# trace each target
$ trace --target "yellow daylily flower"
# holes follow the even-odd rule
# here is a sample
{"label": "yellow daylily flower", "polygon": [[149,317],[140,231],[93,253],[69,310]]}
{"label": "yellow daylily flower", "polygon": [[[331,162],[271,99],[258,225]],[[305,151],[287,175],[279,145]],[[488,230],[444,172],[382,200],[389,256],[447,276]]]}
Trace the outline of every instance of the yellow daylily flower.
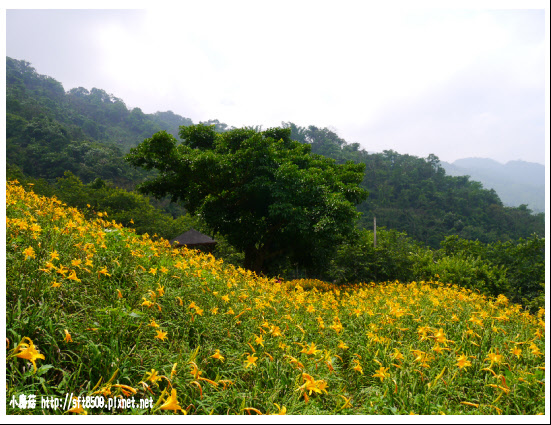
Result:
{"label": "yellow daylily flower", "polygon": [[120,388],[122,393],[127,397],[128,397],[137,393],[137,390],[129,386],[121,384],[114,384],[113,387],[115,387]]}
{"label": "yellow daylily flower", "polygon": [[336,322],[334,322],[330,327],[338,333],[340,333],[342,331],[343,327],[340,321]]}
{"label": "yellow daylily flower", "polygon": [[29,246],[29,247],[22,251],[25,256],[25,260],[27,260],[29,258],[36,258],[36,255],[34,250],[33,247]]}
{"label": "yellow daylily flower", "polygon": [[278,409],[278,413],[274,413],[271,415],[286,415],[287,410],[285,406],[280,406],[279,404],[275,403],[274,404]]}
{"label": "yellow daylily flower", "polygon": [[440,328],[434,335],[435,340],[439,343],[446,344],[447,340],[444,332],[442,328]]}
{"label": "yellow daylily flower", "polygon": [[[34,368],[34,373],[37,369],[36,364],[36,360],[39,359],[45,360],[44,355],[39,353],[36,349],[32,340],[25,336],[14,350],[16,352],[14,356],[28,360],[33,364]],[[28,341],[28,343],[22,342],[26,340]]]}
{"label": "yellow daylily flower", "polygon": [[479,326],[483,327],[483,323],[481,319],[476,317],[477,316],[472,315],[468,321],[478,325]]}
{"label": "yellow daylily flower", "polygon": [[282,336],[282,334],[280,330],[279,326],[272,326],[270,331],[272,336],[276,337],[281,336]]}
{"label": "yellow daylily flower", "polygon": [[164,405],[163,403],[160,407],[161,410],[173,410],[174,412],[178,411],[182,411],[185,414],[187,414],[187,411],[183,410],[180,405],[177,399],[177,393],[175,388],[172,388],[171,395],[166,398]]}
{"label": "yellow daylily flower", "polygon": [[533,355],[538,356],[542,355],[540,350],[539,347],[536,346],[535,343],[532,342],[529,347]]}
{"label": "yellow daylily flower", "polygon": [[256,366],[256,360],[259,358],[253,355],[255,354],[252,355],[248,355],[247,359],[245,362],[245,368],[247,368],[251,366]]}
{"label": "yellow daylily flower", "polygon": [[343,341],[340,341],[338,345],[338,348],[345,350],[349,348]]}
{"label": "yellow daylily flower", "polygon": [[311,395],[312,392],[320,393],[324,392],[327,393],[327,382],[323,380],[316,380],[308,374],[304,373],[302,375],[304,382],[305,383],[296,390],[301,390],[306,397],[306,391],[308,391],[308,395]]}
{"label": "yellow daylily flower", "polygon": [[190,362],[191,367],[190,374],[195,378],[193,379],[198,379],[202,373],[203,372],[199,370],[198,367],[195,362]]}
{"label": "yellow daylily flower", "polygon": [[502,355],[500,355],[496,353],[490,352],[485,359],[490,360],[492,366],[495,362],[496,363],[500,364],[502,361]]}
{"label": "yellow daylily flower", "polygon": [[395,352],[391,354],[391,357],[397,360],[404,360],[404,357],[397,348],[394,348]]}
{"label": "yellow daylily flower", "polygon": [[301,351],[301,353],[304,353],[308,355],[315,355],[322,351],[316,349],[316,345],[313,343],[311,343],[309,348],[304,347]]}
{"label": "yellow daylily flower", "polygon": [[225,358],[220,354],[220,350],[218,349],[216,349],[215,353],[211,356],[209,357],[214,358],[223,362]]}
{"label": "yellow daylily flower", "polygon": [[160,330],[157,330],[157,335],[153,338],[159,339],[163,341],[167,338],[167,332],[164,332]]}
{"label": "yellow daylily flower", "polygon": [[161,380],[162,377],[158,375],[157,371],[154,369],[152,369],[151,372],[147,372],[146,375],[145,379],[150,381],[154,384],[157,384],[157,381]]}
{"label": "yellow daylily flower", "polygon": [[472,365],[467,356],[466,355],[462,355],[457,357],[457,362],[456,366],[457,366],[461,369]]}
{"label": "yellow daylily flower", "polygon": [[390,374],[386,371],[390,368],[386,368],[381,366],[377,372],[373,375],[371,376],[376,377],[377,377],[381,379],[381,383],[384,379],[385,378],[390,376]]}
{"label": "yellow daylily flower", "polygon": [[290,360],[290,363],[295,365],[296,368],[300,369],[304,369],[304,365],[294,357],[290,356],[288,356]]}
{"label": "yellow daylily flower", "polygon": [[68,410],[68,412],[73,413],[75,413],[87,415],[87,411],[83,409],[77,397],[73,397],[72,403],[73,407]]}
{"label": "yellow daylily flower", "polygon": [[106,268],[107,267],[103,267],[102,269],[98,271],[98,278],[100,278],[102,274],[107,276],[111,276],[108,272]]}
{"label": "yellow daylily flower", "polygon": [[509,351],[514,355],[518,357],[516,358],[520,358],[520,357],[522,353],[522,349],[519,348],[515,346]]}
{"label": "yellow daylily flower", "polygon": [[81,280],[77,277],[76,272],[75,270],[71,270],[70,275],[66,278],[74,281],[81,282]]}

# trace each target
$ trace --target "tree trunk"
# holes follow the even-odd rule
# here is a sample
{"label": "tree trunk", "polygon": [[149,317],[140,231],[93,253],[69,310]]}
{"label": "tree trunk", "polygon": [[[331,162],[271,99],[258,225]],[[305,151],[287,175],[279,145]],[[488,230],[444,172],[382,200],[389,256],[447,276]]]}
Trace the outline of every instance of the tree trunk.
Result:
{"label": "tree trunk", "polygon": [[262,270],[264,261],[264,256],[261,251],[254,247],[250,247],[245,250],[244,267],[246,269],[253,271],[258,275],[262,274]]}
{"label": "tree trunk", "polygon": [[266,264],[269,268],[269,263],[274,257],[278,257],[286,251],[283,249],[272,251],[270,249],[270,245],[266,244],[259,249],[254,246],[248,247],[245,251],[244,268],[253,271],[258,275],[267,273]]}

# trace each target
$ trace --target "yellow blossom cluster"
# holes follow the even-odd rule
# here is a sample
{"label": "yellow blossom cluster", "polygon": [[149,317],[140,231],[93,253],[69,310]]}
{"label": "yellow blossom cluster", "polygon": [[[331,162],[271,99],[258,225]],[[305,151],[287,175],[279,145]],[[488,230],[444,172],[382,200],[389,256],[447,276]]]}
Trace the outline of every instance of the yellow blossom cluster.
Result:
{"label": "yellow blossom cluster", "polygon": [[[80,317],[73,324],[60,321],[50,339],[42,339],[44,326],[19,343],[9,360],[25,359],[37,369],[36,361],[47,358],[37,350],[34,342],[43,349],[55,337],[64,356],[76,352],[83,356],[112,338],[114,347],[120,335],[136,335],[107,364],[135,361],[133,372],[126,372],[125,381],[112,379],[91,389],[89,394],[114,395],[154,395],[158,398],[152,412],[168,410],[177,413],[218,411],[213,400],[221,399],[232,387],[236,394],[274,389],[273,395],[283,391],[287,400],[294,400],[294,412],[311,399],[318,398],[334,412],[347,408],[361,413],[372,406],[372,401],[402,397],[405,403],[413,403],[417,394],[445,393],[452,412],[473,407],[506,410],[522,403],[512,398],[518,393],[541,394],[545,351],[545,310],[531,315],[502,295],[494,299],[465,288],[436,281],[367,283],[339,286],[314,279],[285,280],[262,276],[194,250],[171,248],[167,240],[152,241],[147,234],[140,236],[109,220],[105,214],[86,221],[81,213],[56,200],[35,195],[17,184],[7,183],[7,252],[15,265],[33,278],[23,282],[7,279],[7,306],[46,298],[65,317]],[[274,404],[280,414],[291,410],[260,392],[247,399],[265,400],[264,406],[236,407],[235,413],[271,412]],[[83,300],[96,300],[98,306],[80,310],[70,304],[76,298],[84,306]],[[177,373],[176,364],[188,364],[190,373]],[[469,393],[468,384],[477,381],[486,383]],[[56,353],[53,348],[47,359],[55,366]],[[466,399],[471,393],[484,399]],[[71,315],[62,311],[71,306]],[[73,413],[84,413],[78,406]],[[99,366],[83,364],[82,368]]]}

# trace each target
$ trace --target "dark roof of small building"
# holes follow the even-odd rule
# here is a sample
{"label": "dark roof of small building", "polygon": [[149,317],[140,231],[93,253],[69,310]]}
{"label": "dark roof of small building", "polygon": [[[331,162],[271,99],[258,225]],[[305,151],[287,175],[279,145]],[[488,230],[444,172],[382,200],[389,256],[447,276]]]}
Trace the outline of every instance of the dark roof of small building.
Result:
{"label": "dark roof of small building", "polygon": [[213,239],[191,228],[190,230],[175,238],[169,241],[171,245],[177,244],[177,246],[181,246],[185,245],[189,246],[200,245],[205,245],[216,244],[217,242]]}

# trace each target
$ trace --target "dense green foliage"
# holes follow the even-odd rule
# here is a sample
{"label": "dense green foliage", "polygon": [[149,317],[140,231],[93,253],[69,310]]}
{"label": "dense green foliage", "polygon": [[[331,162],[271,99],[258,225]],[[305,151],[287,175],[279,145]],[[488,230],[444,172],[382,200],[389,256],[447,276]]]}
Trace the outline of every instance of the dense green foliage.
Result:
{"label": "dense green foliage", "polygon": [[414,257],[427,248],[410,238],[404,233],[393,230],[377,229],[377,245],[374,244],[374,232],[359,228],[350,240],[340,245],[336,255],[332,258],[328,277],[341,283],[348,282],[358,283],[363,282],[378,282],[398,280],[403,281],[410,281],[415,280],[414,267],[418,266],[420,260]]}
{"label": "dense green foliage", "polygon": [[70,139],[75,140],[91,140],[114,143],[126,151],[140,141],[163,129],[176,134],[180,126],[193,124],[191,120],[177,115],[170,111],[145,114],[138,108],[128,109],[122,100],[97,88],[92,88],[90,91],[82,87],[74,88],[66,92],[61,84],[52,78],[38,74],[28,62],[16,60],[6,57],[7,99],[6,97],[7,112],[18,116],[27,121],[39,116],[45,116],[64,126]]}
{"label": "dense green foliage", "polygon": [[173,201],[182,201],[187,210],[202,217],[212,230],[225,236],[230,243],[245,254],[245,267],[257,272],[274,272],[281,262],[297,263],[301,265],[319,267],[321,261],[327,261],[342,238],[352,231],[357,214],[355,207],[367,194],[357,186],[363,177],[363,165],[350,162],[338,166],[335,161],[320,155],[310,154],[310,146],[291,140],[288,129],[275,128],[260,132],[250,129],[234,129],[221,133],[216,132],[214,126],[200,124],[181,128],[182,144],[166,132],[157,133],[130,151],[127,158],[132,165],[159,171],[159,175],[139,185],[141,191],[159,197],[171,196]]}
{"label": "dense green foliage", "polygon": [[545,263],[545,239],[533,235],[527,238],[522,238],[515,242],[511,241],[483,244],[478,241],[461,239],[456,236],[447,237],[441,244],[441,255],[446,256],[475,258],[500,268],[504,270],[507,281],[507,288],[503,288],[501,292],[507,295],[516,302],[521,302],[526,305],[534,307],[544,307]]}
{"label": "dense green foliage", "polygon": [[341,245],[333,258],[329,269],[324,277],[334,279],[338,282],[379,282],[395,280],[404,281],[421,281],[440,280],[441,282],[452,283],[493,296],[504,295],[515,302],[520,303],[532,309],[536,309],[545,306],[545,239],[533,235],[529,238],[512,241],[485,244],[478,241],[462,239],[457,236],[451,236],[442,241],[440,249],[432,249],[396,230],[377,229],[377,245],[374,244],[374,232],[361,228],[348,242]]}
{"label": "dense green foliage", "polygon": [[153,114],[145,114],[138,108],[129,110],[122,100],[96,88],[89,91],[81,87],[65,92],[61,84],[52,78],[38,74],[28,62],[15,60],[7,57],[6,116],[7,162],[21,168],[26,174],[51,180],[63,176],[64,171],[71,171],[85,182],[100,178],[114,182],[119,186],[130,187],[143,178],[145,174],[129,166],[123,159],[123,154],[140,141],[160,130],[166,130],[176,133],[180,125],[188,125],[192,123],[190,119],[180,117],[170,111]]}
{"label": "dense green foliage", "polygon": [[372,154],[360,149],[357,143],[348,143],[327,128],[321,129],[311,125],[307,128],[299,127],[292,123],[282,123],[291,130],[293,139],[312,146],[312,151],[336,159],[339,164],[349,160],[366,165],[362,187],[369,191],[369,197],[357,209],[363,213],[361,223],[368,229],[376,216],[378,225],[404,232],[413,238],[436,249],[446,236],[457,235],[462,238],[476,240],[487,243],[525,238],[535,233],[541,237],[545,234],[544,213],[534,215],[525,207],[504,207],[494,190],[485,190],[479,182],[472,181],[466,176],[447,176],[437,156],[431,154],[426,158],[404,155],[390,150]]}
{"label": "dense green foliage", "polygon": [[[19,166],[23,172],[29,175],[52,180],[63,175],[65,171],[70,171],[77,175],[84,181],[88,182],[98,178],[108,179],[122,186],[128,186],[136,179],[142,178],[142,174],[132,169],[122,159],[122,152],[118,146],[111,144],[92,141],[76,141],[70,140],[66,129],[57,122],[45,117],[34,118],[29,122],[22,123],[21,118],[8,114],[7,119],[8,126],[7,143],[7,159],[9,163]],[[14,121],[18,124],[20,130],[14,130]]]}

